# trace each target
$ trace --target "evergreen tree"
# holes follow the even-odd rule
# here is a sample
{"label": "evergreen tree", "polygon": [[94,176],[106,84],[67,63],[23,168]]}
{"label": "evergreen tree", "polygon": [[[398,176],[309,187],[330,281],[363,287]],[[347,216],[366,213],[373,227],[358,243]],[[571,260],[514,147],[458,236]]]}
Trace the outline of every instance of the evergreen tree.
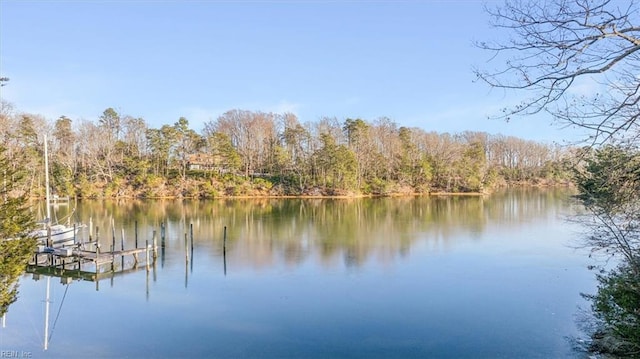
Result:
{"label": "evergreen tree", "polygon": [[15,188],[21,179],[21,174],[13,170],[11,159],[6,156],[6,149],[0,145],[0,195],[0,317],[8,311],[9,306],[17,299],[18,289],[18,279],[23,272],[26,264],[35,247],[35,239],[30,237],[26,234],[33,225],[34,221],[27,204],[25,193],[16,193]]}

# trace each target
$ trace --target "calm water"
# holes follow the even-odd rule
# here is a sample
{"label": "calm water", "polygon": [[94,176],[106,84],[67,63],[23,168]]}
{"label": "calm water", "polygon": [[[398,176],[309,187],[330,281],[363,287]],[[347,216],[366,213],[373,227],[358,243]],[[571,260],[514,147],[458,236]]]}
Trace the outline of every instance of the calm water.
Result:
{"label": "calm water", "polygon": [[[579,229],[565,220],[575,209],[568,202],[568,192],[559,190],[530,190],[504,193],[485,198],[401,198],[337,200],[128,201],[120,203],[99,201],[78,203],[75,218],[98,227],[103,250],[112,244],[111,220],[115,223],[118,248],[124,227],[126,249],[134,247],[134,221],[138,223],[141,244],[166,222],[166,247],[149,273],[144,268],[95,282],[76,280],[65,286],[59,278],[50,278],[50,347],[43,351],[46,278],[21,277],[20,298],[11,306],[0,331],[0,350],[19,355],[24,351],[33,358],[62,357],[140,357],[370,358],[380,357],[463,358],[537,358],[582,357],[572,349],[567,337],[582,336],[575,326],[578,307],[588,307],[578,293],[594,291],[595,283],[585,253],[569,248]],[[184,237],[193,223],[194,247],[186,262]],[[226,257],[223,253],[223,228],[227,227]],[[61,206],[57,213],[62,217],[68,210]]]}

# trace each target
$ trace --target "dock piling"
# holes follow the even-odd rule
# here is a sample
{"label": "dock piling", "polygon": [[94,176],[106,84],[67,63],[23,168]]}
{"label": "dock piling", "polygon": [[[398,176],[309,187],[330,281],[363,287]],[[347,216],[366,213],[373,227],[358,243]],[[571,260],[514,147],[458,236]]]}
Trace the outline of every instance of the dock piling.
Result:
{"label": "dock piling", "polygon": [[88,229],[89,235],[89,242],[93,241],[92,240],[93,234],[93,226],[92,217],[90,217],[89,220],[89,231]]}
{"label": "dock piling", "polygon": [[100,254],[99,243],[96,242],[96,247],[95,251],[96,259],[95,263],[96,269],[96,273],[99,273],[99,262],[97,261],[97,257],[98,259]]}
{"label": "dock piling", "polygon": [[153,230],[152,239],[152,243],[153,249],[152,247],[153,253],[153,258],[154,264],[157,257],[157,239],[156,232],[157,231]]}
{"label": "dock piling", "polygon": [[191,223],[190,226],[190,240],[191,248],[191,252],[193,252],[193,241],[194,237],[193,232],[193,223]]}
{"label": "dock piling", "polygon": [[145,262],[147,272],[148,272],[150,267],[149,268],[150,258],[149,247],[149,243],[148,239],[145,241],[146,245],[146,252],[145,250],[146,256],[146,264]]}
{"label": "dock piling", "polygon": [[[124,233],[124,226],[121,230],[121,252],[125,251],[124,250],[124,240],[125,242]],[[121,258],[121,267],[124,268],[124,256],[122,253]]]}
{"label": "dock piling", "polygon": [[193,266],[194,258],[193,254],[194,250],[194,246],[193,241],[194,241],[193,234],[193,223],[191,223],[190,226],[190,255],[191,259],[190,266],[191,273],[193,270]]}
{"label": "dock piling", "polygon": [[113,219],[112,220],[112,251],[115,250],[115,236],[116,238],[115,231],[115,225]]}
{"label": "dock piling", "polygon": [[223,257],[224,275],[226,276],[227,269],[226,266],[226,242],[227,232],[227,228],[228,227],[224,226],[223,239]]}
{"label": "dock piling", "polygon": [[111,248],[111,271],[114,272],[115,270],[115,245],[112,245]]}

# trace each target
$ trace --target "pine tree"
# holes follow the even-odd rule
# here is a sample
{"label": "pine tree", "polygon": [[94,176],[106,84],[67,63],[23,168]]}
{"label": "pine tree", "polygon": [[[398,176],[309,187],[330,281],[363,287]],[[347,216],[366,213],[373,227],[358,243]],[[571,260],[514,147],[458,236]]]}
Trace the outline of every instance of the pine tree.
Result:
{"label": "pine tree", "polygon": [[34,220],[29,210],[27,199],[25,193],[16,193],[15,189],[21,180],[21,173],[12,166],[12,161],[7,156],[6,149],[0,145],[0,274],[0,317],[8,311],[9,306],[17,299],[18,291],[18,279],[24,271],[29,258],[34,251],[36,240],[28,236],[28,229],[33,226]]}

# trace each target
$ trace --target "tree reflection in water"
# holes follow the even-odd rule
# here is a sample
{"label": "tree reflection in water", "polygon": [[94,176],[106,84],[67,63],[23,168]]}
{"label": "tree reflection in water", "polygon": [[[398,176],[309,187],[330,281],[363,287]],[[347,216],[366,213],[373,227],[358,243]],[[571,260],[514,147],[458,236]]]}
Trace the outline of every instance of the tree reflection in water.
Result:
{"label": "tree reflection in water", "polygon": [[392,261],[398,256],[406,256],[416,241],[425,238],[433,248],[447,248],[455,237],[464,234],[478,239],[489,224],[498,225],[503,228],[515,227],[536,218],[549,215],[549,208],[568,206],[564,201],[570,193],[565,189],[529,189],[493,194],[490,198],[479,196],[461,196],[341,199],[283,199],[273,198],[251,199],[187,200],[86,201],[77,205],[78,220],[88,223],[90,218],[95,228],[100,228],[100,239],[107,247],[111,242],[111,223],[123,228],[128,242],[134,238],[134,222],[138,225],[140,241],[150,239],[153,229],[159,233],[162,223],[166,229],[166,251],[184,250],[184,237],[193,223],[196,252],[209,251],[210,256],[222,256],[224,227],[227,227],[227,256],[236,265],[265,269],[280,261],[294,267],[312,258],[329,267],[339,262],[349,266],[360,266],[371,258],[381,261]]}

